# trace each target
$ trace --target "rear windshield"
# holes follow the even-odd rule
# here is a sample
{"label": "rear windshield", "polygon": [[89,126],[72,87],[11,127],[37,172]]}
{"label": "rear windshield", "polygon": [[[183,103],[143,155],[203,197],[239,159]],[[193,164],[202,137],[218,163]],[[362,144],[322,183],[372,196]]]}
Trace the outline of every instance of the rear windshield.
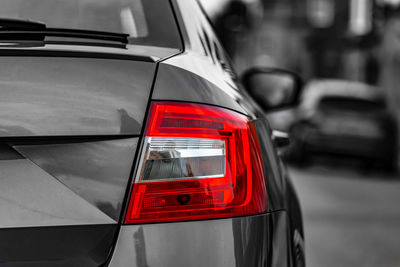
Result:
{"label": "rear windshield", "polygon": [[149,45],[176,48],[180,48],[180,39],[175,20],[168,0],[0,0],[0,18],[6,18],[30,20],[44,22],[48,27],[57,28],[68,28],[126,33],[130,35],[130,43],[144,45]]}
{"label": "rear windshield", "polygon": [[318,108],[320,111],[327,112],[359,112],[363,113],[368,112],[378,112],[384,110],[385,108],[384,102],[379,100],[375,101],[371,100],[367,100],[351,98],[331,97],[321,98]]}

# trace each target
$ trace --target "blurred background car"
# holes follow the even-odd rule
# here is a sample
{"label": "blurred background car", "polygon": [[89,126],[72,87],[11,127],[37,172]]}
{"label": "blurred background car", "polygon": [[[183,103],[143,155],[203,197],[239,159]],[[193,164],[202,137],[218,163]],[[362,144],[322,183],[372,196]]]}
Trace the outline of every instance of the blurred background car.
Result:
{"label": "blurred background car", "polygon": [[367,166],[378,165],[389,171],[394,171],[397,161],[397,150],[396,125],[394,119],[387,110],[384,98],[377,88],[363,83],[340,80],[317,80],[309,83],[302,97],[301,104],[298,109],[296,122],[290,128],[290,134],[292,138],[292,147],[289,158],[299,165],[306,163],[312,155],[320,154],[353,157],[363,160]]}

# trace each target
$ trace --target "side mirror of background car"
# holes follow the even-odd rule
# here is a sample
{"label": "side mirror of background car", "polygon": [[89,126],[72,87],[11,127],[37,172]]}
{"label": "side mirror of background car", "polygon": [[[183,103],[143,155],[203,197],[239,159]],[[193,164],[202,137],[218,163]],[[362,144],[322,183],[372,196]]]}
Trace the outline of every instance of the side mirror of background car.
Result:
{"label": "side mirror of background car", "polygon": [[286,70],[270,68],[252,68],[243,74],[242,81],[246,89],[258,104],[267,112],[275,111],[280,109],[289,108],[297,105],[303,84],[302,79],[294,73]]}

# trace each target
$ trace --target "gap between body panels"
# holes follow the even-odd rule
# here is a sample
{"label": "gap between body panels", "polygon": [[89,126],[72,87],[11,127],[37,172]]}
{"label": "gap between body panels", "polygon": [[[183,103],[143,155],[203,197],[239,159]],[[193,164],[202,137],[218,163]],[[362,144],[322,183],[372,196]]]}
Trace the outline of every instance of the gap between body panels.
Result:
{"label": "gap between body panels", "polygon": [[[78,58],[108,59],[125,60],[139,61],[144,62],[154,63],[156,61],[150,56],[144,56],[131,54],[123,52],[119,53],[107,52],[95,52],[88,50],[83,49],[79,51],[57,50],[52,50],[44,48],[40,50],[24,47],[24,49],[18,48],[14,49],[10,48],[0,48],[0,56],[9,57],[55,57]],[[76,43],[73,44],[76,45]]]}
{"label": "gap between body panels", "polygon": [[17,146],[35,146],[42,145],[65,144],[70,144],[85,143],[107,141],[128,139],[140,137],[136,135],[111,135],[109,136],[28,136],[0,137],[0,160],[6,160],[25,159],[26,157],[17,151],[14,147]]}
{"label": "gap between body panels", "polygon": [[[127,209],[129,197],[131,193],[132,187],[132,183],[134,180],[134,175],[136,174],[139,164],[138,159],[141,155],[142,150],[144,145],[145,135],[144,137],[146,123],[148,119],[148,114],[149,116],[152,101],[154,101],[152,98],[155,87],[157,81],[157,77],[159,72],[160,64],[169,59],[180,55],[184,53],[184,45],[182,51],[158,61],[155,62],[156,66],[152,82],[146,109],[145,115],[143,119],[141,132],[139,136],[134,136],[139,138],[138,145],[135,154],[129,179],[127,188],[125,194],[123,203],[123,207],[121,213],[118,223],[118,227],[113,241],[113,245],[110,251],[110,255],[108,257],[107,261],[101,266],[108,266],[112,258],[116,245],[124,217]],[[174,13],[176,20],[176,14]]]}
{"label": "gap between body panels", "polygon": [[[135,136],[139,138],[139,139],[131,169],[130,175],[128,181],[128,185],[125,192],[124,199],[122,205],[121,213],[119,218],[117,227],[110,251],[106,261],[103,265],[99,267],[104,267],[108,266],[112,259],[118,239],[124,217],[126,213],[127,208],[130,194],[132,189],[132,184],[134,180],[134,176],[137,171],[138,167],[138,159],[140,156],[144,143],[144,134],[146,122],[148,119],[148,113],[149,115],[152,100],[151,100],[153,93],[160,64],[163,60],[156,62],[156,66],[153,78],[151,85],[151,89],[146,107],[145,115],[142,122],[142,128],[139,136]],[[165,60],[169,58],[168,56]],[[170,56],[172,57],[176,55]]]}
{"label": "gap between body panels", "polygon": [[136,138],[140,135],[74,135],[62,136],[58,135],[56,136],[8,136],[0,137],[0,144],[5,144],[10,146],[21,145],[37,145],[58,144],[81,143],[92,142],[96,142],[127,139]]}

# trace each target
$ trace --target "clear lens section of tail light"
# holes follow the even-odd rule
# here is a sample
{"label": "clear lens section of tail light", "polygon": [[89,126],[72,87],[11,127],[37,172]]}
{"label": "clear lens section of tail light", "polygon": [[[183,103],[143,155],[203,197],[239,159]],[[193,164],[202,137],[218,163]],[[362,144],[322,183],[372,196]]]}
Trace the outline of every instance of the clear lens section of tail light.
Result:
{"label": "clear lens section of tail light", "polygon": [[137,173],[133,186],[125,219],[126,224],[192,220],[231,217],[258,214],[266,211],[267,203],[265,180],[259,144],[254,127],[249,118],[233,111],[221,108],[205,105],[184,103],[162,102],[154,102],[152,106],[146,129],[146,135]]}
{"label": "clear lens section of tail light", "polygon": [[143,159],[141,174],[138,181],[160,181],[165,180],[213,178],[221,177],[225,177],[225,167],[226,163],[225,150],[225,142],[222,140],[194,138],[179,138],[157,137],[147,137],[145,143],[146,147]]}

